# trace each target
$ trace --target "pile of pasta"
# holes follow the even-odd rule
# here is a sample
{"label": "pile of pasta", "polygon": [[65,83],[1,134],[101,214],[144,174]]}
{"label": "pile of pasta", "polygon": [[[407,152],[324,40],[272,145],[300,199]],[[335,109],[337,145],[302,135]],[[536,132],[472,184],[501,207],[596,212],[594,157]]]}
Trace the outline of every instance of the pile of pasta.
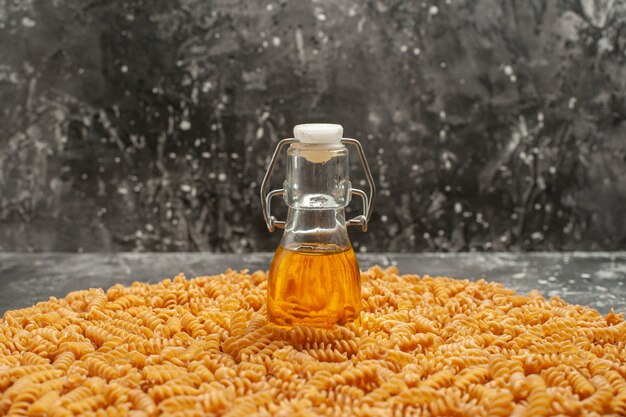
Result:
{"label": "pile of pasta", "polygon": [[266,273],[228,270],[224,274],[187,280],[183,275],[152,285],[142,283],[73,292],[62,299],[53,298],[26,309],[6,312],[0,323],[0,415],[68,417],[73,416],[319,416],[573,416],[626,415],[626,321],[614,311],[605,316],[589,308],[568,304],[558,298],[547,300],[535,291],[524,297],[496,283],[397,274],[398,270],[375,267],[362,273],[362,311],[360,322],[327,330],[303,327],[279,328],[266,324]]}

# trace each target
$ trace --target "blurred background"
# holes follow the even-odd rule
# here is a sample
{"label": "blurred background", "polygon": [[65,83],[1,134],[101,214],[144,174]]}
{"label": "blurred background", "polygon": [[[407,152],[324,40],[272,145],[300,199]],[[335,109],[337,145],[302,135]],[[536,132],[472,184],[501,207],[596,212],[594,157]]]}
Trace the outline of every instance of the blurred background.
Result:
{"label": "blurred background", "polygon": [[[626,249],[626,2],[619,0],[369,0],[265,0],[0,0],[0,251],[274,251],[281,233],[267,233],[260,208],[259,185],[278,140],[291,136],[295,123],[330,122],[343,124],[346,136],[362,141],[380,192],[369,233],[350,231],[357,251],[464,251],[613,250]],[[354,157],[352,183],[361,186],[363,175]],[[275,183],[280,184],[284,170],[278,167]],[[361,210],[355,201],[351,214]]]}

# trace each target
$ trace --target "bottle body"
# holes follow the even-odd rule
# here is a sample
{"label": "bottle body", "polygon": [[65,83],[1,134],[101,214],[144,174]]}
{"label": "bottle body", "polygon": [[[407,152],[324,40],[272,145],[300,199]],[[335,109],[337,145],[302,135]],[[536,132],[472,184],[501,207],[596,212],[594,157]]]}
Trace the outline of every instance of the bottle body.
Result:
{"label": "bottle body", "polygon": [[283,238],[275,254],[270,268],[268,280],[268,314],[270,322],[282,326],[303,325],[326,328],[351,322],[358,318],[360,313],[361,291],[360,274],[356,257],[349,241],[346,229],[343,208],[335,209],[290,209]]}
{"label": "bottle body", "polygon": [[280,326],[306,325],[316,327],[331,327],[336,324],[345,324],[358,318],[360,311],[360,274],[356,258],[348,237],[344,210],[350,200],[350,183],[348,177],[348,152],[344,144],[316,145],[295,143],[287,151],[287,174],[283,185],[285,202],[289,208],[283,236],[270,268],[268,280],[268,311],[269,321]]}

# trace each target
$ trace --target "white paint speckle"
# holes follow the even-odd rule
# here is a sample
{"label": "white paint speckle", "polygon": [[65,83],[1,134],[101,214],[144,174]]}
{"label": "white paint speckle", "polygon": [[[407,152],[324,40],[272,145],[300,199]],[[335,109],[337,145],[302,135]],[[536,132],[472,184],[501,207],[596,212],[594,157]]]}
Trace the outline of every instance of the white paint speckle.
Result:
{"label": "white paint speckle", "polygon": [[123,65],[120,67],[120,71],[123,73],[127,73],[129,68],[128,67],[127,65]]}
{"label": "white paint speckle", "polygon": [[570,109],[574,109],[575,107],[577,102],[577,98],[575,97],[571,97],[568,102],[568,108]]}
{"label": "white paint speckle", "polygon": [[273,46],[278,47],[281,45],[281,39],[279,37],[275,36],[274,38],[273,36],[272,42]]}
{"label": "white paint speckle", "polygon": [[430,5],[429,12],[428,10],[429,15],[433,16],[438,14],[439,12],[439,8],[437,6],[433,5],[431,7]]}
{"label": "white paint speckle", "polygon": [[27,16],[22,18],[21,22],[24,27],[31,28],[35,26],[36,26],[36,21]]}
{"label": "white paint speckle", "polygon": [[619,278],[623,276],[623,270],[620,274],[620,271],[611,269],[607,269],[603,270],[600,270],[596,272],[596,277],[600,279],[614,279]]}
{"label": "white paint speckle", "polygon": [[226,181],[227,177],[225,173],[219,173],[218,176],[218,181],[222,181],[220,182]]}
{"label": "white paint speckle", "polygon": [[181,121],[179,126],[181,130],[186,131],[190,129],[191,128],[191,124],[188,120],[184,120],[182,121]]}
{"label": "white paint speckle", "polygon": [[598,40],[597,45],[600,52],[610,52],[614,49],[612,44],[610,40],[606,37],[603,37]]}
{"label": "white paint speckle", "polygon": [[532,239],[535,240],[539,241],[544,239],[544,237],[543,233],[539,232],[533,232],[531,236]]}

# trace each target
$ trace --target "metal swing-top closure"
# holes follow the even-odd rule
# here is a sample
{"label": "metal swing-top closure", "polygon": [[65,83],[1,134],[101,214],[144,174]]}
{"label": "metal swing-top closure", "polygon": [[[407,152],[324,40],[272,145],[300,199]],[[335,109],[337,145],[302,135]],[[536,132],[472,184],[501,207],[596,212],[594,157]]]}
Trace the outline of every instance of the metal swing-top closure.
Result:
{"label": "metal swing-top closure", "polygon": [[307,162],[314,164],[324,164],[332,158],[332,152],[343,149],[348,145],[355,145],[370,189],[369,197],[363,190],[352,188],[346,176],[347,187],[346,192],[346,198],[342,201],[347,205],[353,195],[361,197],[363,204],[363,213],[347,221],[346,226],[355,226],[360,225],[363,231],[367,231],[368,225],[371,218],[374,198],[376,193],[374,181],[361,144],[356,139],[342,138],[343,126],[336,124],[302,124],[294,127],[294,138],[284,139],[279,142],[270,161],[267,171],[263,179],[260,192],[263,215],[269,231],[273,232],[276,228],[284,229],[286,222],[277,220],[271,213],[271,199],[276,196],[283,196],[286,202],[295,191],[284,188],[268,191],[271,175],[278,158],[284,147],[291,145],[305,149],[302,153]]}

